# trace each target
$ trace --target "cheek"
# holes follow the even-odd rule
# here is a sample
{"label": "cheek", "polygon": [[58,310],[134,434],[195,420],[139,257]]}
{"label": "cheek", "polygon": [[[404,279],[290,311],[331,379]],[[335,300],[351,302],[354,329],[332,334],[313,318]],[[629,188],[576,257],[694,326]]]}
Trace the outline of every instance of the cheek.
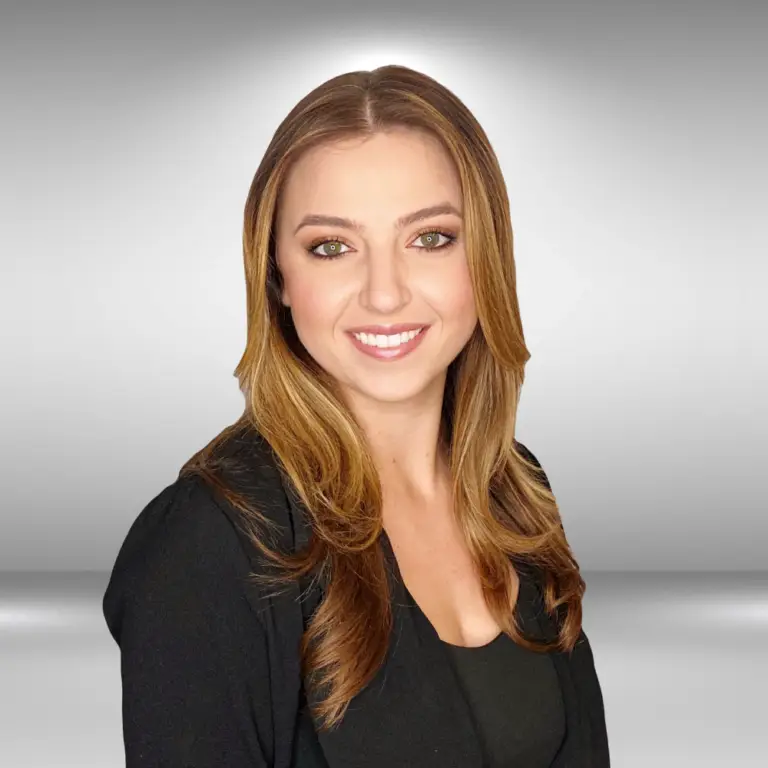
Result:
{"label": "cheek", "polygon": [[430,303],[445,318],[446,322],[455,322],[460,323],[465,319],[471,322],[475,314],[475,307],[474,296],[469,274],[466,265],[457,265],[456,269],[432,275],[431,279],[425,284],[424,293],[430,297]]}
{"label": "cheek", "polygon": [[338,314],[341,298],[338,294],[338,288],[328,284],[321,279],[311,279],[302,278],[292,280],[289,287],[291,304],[291,311],[295,324],[300,332],[306,334],[322,333],[333,323]]}

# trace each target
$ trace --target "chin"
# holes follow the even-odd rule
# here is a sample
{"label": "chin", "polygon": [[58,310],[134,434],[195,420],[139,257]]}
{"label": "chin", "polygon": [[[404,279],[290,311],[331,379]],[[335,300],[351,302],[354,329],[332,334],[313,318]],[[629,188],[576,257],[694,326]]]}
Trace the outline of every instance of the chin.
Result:
{"label": "chin", "polygon": [[416,399],[427,394],[430,388],[431,379],[413,378],[409,381],[393,376],[388,380],[386,376],[382,375],[379,381],[356,381],[349,383],[358,393],[369,399],[381,402],[394,403]]}

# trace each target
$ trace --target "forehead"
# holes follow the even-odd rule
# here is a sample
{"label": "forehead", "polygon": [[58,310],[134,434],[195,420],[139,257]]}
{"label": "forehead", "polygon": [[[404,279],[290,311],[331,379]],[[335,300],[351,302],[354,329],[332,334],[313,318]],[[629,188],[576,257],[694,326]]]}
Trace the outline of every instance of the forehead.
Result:
{"label": "forehead", "polygon": [[459,178],[449,154],[436,138],[423,132],[401,129],[364,138],[355,138],[315,147],[307,152],[294,164],[285,180],[281,196],[283,215],[291,218],[309,212],[315,213],[346,214],[367,201],[382,207],[392,206],[401,213],[411,206],[430,205],[445,199],[460,204],[460,189]]}

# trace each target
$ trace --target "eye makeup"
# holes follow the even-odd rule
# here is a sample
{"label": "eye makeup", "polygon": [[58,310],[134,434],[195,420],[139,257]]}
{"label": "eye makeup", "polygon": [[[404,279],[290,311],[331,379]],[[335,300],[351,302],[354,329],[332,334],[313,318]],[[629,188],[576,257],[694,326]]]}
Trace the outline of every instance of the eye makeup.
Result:
{"label": "eye makeup", "polygon": [[[429,252],[447,249],[454,245],[458,238],[457,234],[447,229],[432,226],[434,227],[427,227],[416,233],[415,238],[416,240],[424,235],[429,234],[441,235],[447,239],[447,242],[441,245],[423,246],[417,247],[417,250],[423,250]],[[324,254],[314,253],[315,249],[322,245],[330,243],[340,243],[350,247],[343,237],[335,236],[328,236],[314,241],[306,248],[307,252],[313,257],[324,260],[330,260],[337,259],[346,252],[340,252],[333,254]]]}

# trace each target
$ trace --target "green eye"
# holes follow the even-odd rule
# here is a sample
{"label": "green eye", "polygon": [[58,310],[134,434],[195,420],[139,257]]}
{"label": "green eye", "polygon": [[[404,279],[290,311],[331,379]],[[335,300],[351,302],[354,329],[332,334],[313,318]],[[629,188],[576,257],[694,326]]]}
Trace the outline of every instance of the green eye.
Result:
{"label": "green eye", "polygon": [[[341,250],[342,246],[349,247],[344,241],[336,237],[328,237],[314,242],[307,249],[308,253],[316,258],[326,260],[330,260],[338,258],[346,252]],[[451,232],[435,229],[426,229],[416,234],[416,242],[427,235],[431,236],[431,244],[427,245],[417,246],[417,250],[421,250],[429,252],[433,251],[446,249],[452,246],[457,240],[457,235]],[[322,246],[332,246],[334,247],[324,253],[318,253],[314,251]],[[447,238],[447,242],[441,245],[437,244],[440,236]]]}
{"label": "green eye", "polygon": [[[340,247],[346,245],[337,239],[326,239],[309,247],[308,251],[315,257],[323,259],[331,259],[338,258],[342,253]],[[315,249],[319,248],[322,246],[333,246],[335,247],[325,253],[315,253]]]}
{"label": "green eye", "polygon": [[438,247],[437,242],[442,233],[438,232],[425,232],[416,239],[419,239],[429,236],[433,239],[430,245],[426,245],[423,247],[427,250],[432,250]]}

